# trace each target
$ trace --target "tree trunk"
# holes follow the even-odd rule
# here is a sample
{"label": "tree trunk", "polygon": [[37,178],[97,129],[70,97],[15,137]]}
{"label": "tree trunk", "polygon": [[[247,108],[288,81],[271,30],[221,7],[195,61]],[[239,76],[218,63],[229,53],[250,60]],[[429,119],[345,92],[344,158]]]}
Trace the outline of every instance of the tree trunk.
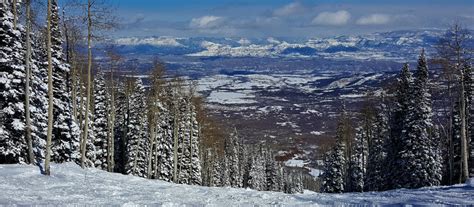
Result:
{"label": "tree trunk", "polygon": [[35,158],[33,151],[31,132],[30,106],[30,89],[31,67],[31,40],[30,36],[31,30],[31,0],[26,0],[26,54],[25,63],[26,67],[25,90],[25,110],[26,132],[25,136],[27,143],[29,164],[34,164]]}
{"label": "tree trunk", "polygon": [[113,68],[111,68],[110,87],[111,91],[110,108],[110,113],[108,126],[109,128],[108,147],[109,147],[107,153],[108,171],[113,173],[115,165],[114,150],[115,149],[114,144],[114,133],[115,113],[115,107],[114,102],[115,102],[113,75]]}
{"label": "tree trunk", "polygon": [[46,148],[45,167],[44,172],[46,175],[50,175],[50,169],[51,149],[52,136],[53,122],[53,85],[52,72],[53,74],[52,65],[52,54],[51,49],[52,51],[51,34],[51,0],[48,0],[47,23],[47,44],[48,66],[48,117],[47,140],[46,144]]}
{"label": "tree trunk", "polygon": [[[176,101],[173,107],[174,112],[173,135],[174,140],[173,151],[173,182],[177,183],[177,179],[178,163],[178,120],[177,100],[174,101]],[[177,89],[175,87],[175,93]],[[178,97],[174,97],[175,100]]]}
{"label": "tree trunk", "polygon": [[91,0],[88,0],[87,10],[88,14],[87,16],[88,24],[88,35],[87,39],[88,43],[88,63],[87,76],[87,80],[86,105],[85,117],[84,130],[84,135],[82,140],[81,153],[81,167],[84,168],[85,166],[86,154],[88,134],[88,130],[89,114],[90,109],[91,89],[91,80],[92,58],[92,49],[91,40],[92,36],[91,32],[92,22],[91,9],[92,5]]}
{"label": "tree trunk", "polygon": [[465,92],[464,75],[462,69],[461,71],[461,97],[460,95],[461,101],[461,108],[460,112],[461,120],[461,157],[462,161],[461,166],[461,173],[459,183],[462,183],[466,181],[468,176],[468,152],[467,147],[466,126],[466,110],[465,112],[466,106]]}
{"label": "tree trunk", "polygon": [[13,9],[12,7],[13,11],[13,25],[14,29],[17,29],[17,16],[18,18],[17,9],[17,0],[13,0],[13,6],[12,4]]}

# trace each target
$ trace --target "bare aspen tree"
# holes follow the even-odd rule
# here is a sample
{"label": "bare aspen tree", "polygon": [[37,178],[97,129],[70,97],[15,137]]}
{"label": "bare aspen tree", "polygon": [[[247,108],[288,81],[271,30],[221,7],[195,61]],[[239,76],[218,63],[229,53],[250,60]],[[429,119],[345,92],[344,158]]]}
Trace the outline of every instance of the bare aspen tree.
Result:
{"label": "bare aspen tree", "polygon": [[85,105],[86,103],[85,115],[86,113],[84,124],[83,136],[81,142],[81,167],[85,167],[86,156],[89,122],[90,121],[88,115],[90,113],[91,95],[92,63],[92,39],[98,37],[92,35],[93,29],[109,29],[115,27],[113,15],[112,17],[110,7],[105,6],[105,1],[95,0],[87,0],[86,8],[87,12],[86,18],[87,26],[87,37],[88,59],[87,69],[86,88],[86,98]]}
{"label": "bare aspen tree", "polygon": [[108,123],[108,134],[107,141],[108,145],[107,154],[107,165],[108,169],[106,169],[110,172],[113,172],[115,167],[115,159],[114,155],[115,143],[114,139],[115,135],[115,128],[114,126],[116,113],[115,108],[115,91],[114,74],[114,70],[116,66],[121,59],[121,57],[113,52],[111,48],[107,54],[109,57],[111,62],[110,75],[109,88],[110,86],[110,97]]}
{"label": "bare aspen tree", "polygon": [[[450,184],[454,184],[454,161],[453,159],[456,153],[461,157],[460,174],[457,181],[459,183],[463,182],[467,179],[469,171],[468,162],[468,152],[467,148],[468,143],[467,130],[466,104],[465,81],[462,66],[470,61],[471,48],[469,48],[468,41],[470,37],[469,31],[463,28],[459,23],[455,23],[451,28],[446,31],[445,35],[441,37],[440,42],[436,46],[437,52],[437,56],[435,61],[443,67],[446,79],[448,80],[448,91],[451,101],[450,107],[451,111],[448,122],[449,130],[448,128],[449,158],[449,170]],[[452,87],[455,83],[459,83],[459,97],[461,126],[460,132],[461,142],[461,148],[460,152],[454,152],[454,144],[452,138],[452,133],[453,131],[451,122],[454,112],[454,102],[451,91]]]}
{"label": "bare aspen tree", "polygon": [[31,0],[25,0],[26,8],[26,48],[25,67],[26,71],[25,86],[25,121],[26,125],[25,130],[25,137],[27,142],[28,154],[28,162],[33,165],[35,158],[33,151],[31,131],[31,126],[30,103],[30,89],[31,67],[31,56],[32,51],[31,46],[31,26],[32,28],[31,20],[32,22],[31,15]]}
{"label": "bare aspen tree", "polygon": [[86,92],[86,108],[85,115],[84,132],[83,130],[84,136],[82,137],[81,144],[81,167],[84,168],[85,166],[86,152],[86,148],[88,136],[88,130],[89,116],[88,115],[90,110],[91,94],[91,79],[92,73],[91,75],[92,65],[92,47],[91,43],[92,39],[92,32],[91,34],[92,27],[91,10],[92,4],[91,0],[88,0],[87,7],[87,36],[88,58],[87,75]]}
{"label": "bare aspen tree", "polygon": [[52,70],[52,54],[51,49],[52,51],[51,34],[51,0],[48,0],[47,13],[47,45],[48,67],[48,121],[47,136],[45,162],[44,172],[46,175],[50,175],[50,166],[51,152],[51,148],[53,121],[53,82],[52,75],[53,71]]}
{"label": "bare aspen tree", "polygon": [[17,0],[13,0],[12,6],[13,8],[12,7],[13,11],[13,26],[15,30],[17,28],[18,14],[17,4]]}

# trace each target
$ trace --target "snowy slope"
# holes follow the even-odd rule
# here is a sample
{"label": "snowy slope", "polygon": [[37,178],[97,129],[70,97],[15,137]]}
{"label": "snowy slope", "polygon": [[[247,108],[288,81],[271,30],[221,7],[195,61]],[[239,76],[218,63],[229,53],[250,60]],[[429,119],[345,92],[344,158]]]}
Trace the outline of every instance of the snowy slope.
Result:
{"label": "snowy slope", "polygon": [[461,185],[446,187],[428,188],[417,190],[400,190],[376,193],[328,194],[321,194],[307,191],[305,194],[289,195],[273,192],[261,192],[250,190],[226,188],[214,188],[195,186],[178,185],[155,180],[148,180],[136,177],[109,173],[94,169],[84,170],[74,164],[70,164],[52,165],[52,177],[40,175],[36,167],[20,165],[0,165],[0,206],[7,205],[28,205],[35,204],[44,205],[48,204],[61,206],[82,204],[89,205],[102,205],[106,204],[121,205],[198,206],[327,206],[392,205],[409,204],[434,206],[455,204],[474,205],[474,185]]}

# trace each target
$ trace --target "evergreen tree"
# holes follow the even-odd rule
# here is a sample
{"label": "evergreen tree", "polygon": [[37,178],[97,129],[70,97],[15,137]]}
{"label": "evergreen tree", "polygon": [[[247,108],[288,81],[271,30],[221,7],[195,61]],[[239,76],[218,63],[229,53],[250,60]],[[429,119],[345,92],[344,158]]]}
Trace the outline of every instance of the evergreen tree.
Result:
{"label": "evergreen tree", "polygon": [[108,108],[109,98],[108,91],[105,83],[103,71],[99,71],[96,76],[94,82],[94,117],[92,130],[95,137],[95,139],[93,140],[95,148],[95,167],[100,169],[107,170],[107,163],[108,147],[107,143],[108,123],[108,115],[110,112]]}
{"label": "evergreen tree", "polygon": [[158,179],[166,181],[171,181],[173,176],[172,174],[173,168],[173,120],[170,114],[168,109],[163,108],[162,113],[162,117],[160,127],[159,126],[161,136],[160,137],[157,149],[158,149],[159,153],[159,160],[156,162],[159,166]]}
{"label": "evergreen tree", "polygon": [[241,180],[242,176],[240,175],[239,162],[239,145],[237,132],[234,128],[234,131],[230,136],[229,138],[225,140],[224,149],[225,156],[227,168],[225,171],[227,172],[229,180],[229,185],[232,187],[241,187],[242,180],[241,182]]}
{"label": "evergreen tree", "polygon": [[41,162],[45,157],[45,152],[47,129],[47,112],[48,104],[47,95],[48,87],[44,80],[47,80],[47,67],[44,63],[46,62],[40,58],[45,57],[44,52],[40,46],[41,45],[38,40],[34,35],[31,35],[32,39],[32,46],[31,76],[31,88],[30,105],[32,124],[32,136],[34,152],[37,162]]}
{"label": "evergreen tree", "polygon": [[431,102],[429,90],[428,69],[424,52],[423,50],[418,61],[417,70],[415,74],[415,80],[413,85],[413,89],[410,94],[411,101],[409,107],[409,113],[405,120],[407,124],[403,129],[406,133],[402,138],[401,158],[400,162],[405,164],[401,170],[401,176],[397,183],[398,187],[413,188],[417,188],[427,186],[439,185],[441,178],[441,171],[438,167],[436,154],[437,152],[433,135],[433,125],[431,119]]}
{"label": "evergreen tree", "polygon": [[366,175],[367,159],[368,154],[367,147],[368,149],[367,142],[369,136],[363,128],[359,128],[354,139],[353,152],[350,163],[350,167],[351,171],[349,172],[350,180],[350,184],[351,188],[350,191],[355,192],[362,192],[364,188],[364,180]]}
{"label": "evergreen tree", "polygon": [[389,138],[389,133],[388,118],[386,106],[382,101],[378,109],[374,124],[375,126],[374,135],[371,140],[369,140],[368,146],[369,154],[368,152],[367,174],[365,178],[365,191],[380,191],[387,188],[386,173],[384,169],[386,168],[386,142]]}
{"label": "evergreen tree", "polygon": [[404,162],[402,160],[402,154],[400,153],[402,150],[402,143],[403,139],[402,137],[407,132],[403,130],[408,126],[406,122],[411,99],[410,94],[412,87],[413,80],[412,73],[410,72],[408,64],[405,63],[397,80],[397,85],[395,97],[395,104],[394,109],[391,115],[390,124],[390,138],[387,142],[387,159],[388,167],[384,168],[386,169],[385,173],[390,179],[387,184],[387,189],[390,189],[400,187],[397,183],[403,176],[400,172],[406,167]]}
{"label": "evergreen tree", "polygon": [[10,8],[10,4],[4,1],[0,5],[0,92],[2,101],[0,103],[0,163],[23,163],[27,161],[27,149],[24,134],[25,121],[24,120],[25,113],[24,100],[24,90],[25,68],[22,60],[24,59],[22,41],[20,31],[13,27],[13,15]]}
{"label": "evergreen tree", "polygon": [[115,161],[114,171],[124,174],[127,172],[125,170],[127,150],[128,121],[130,116],[128,115],[129,109],[129,99],[127,95],[125,85],[119,81],[117,89],[116,98],[116,113],[114,127],[115,127],[114,142],[116,142],[114,151],[115,153],[114,157]]}
{"label": "evergreen tree", "polygon": [[146,128],[147,128],[146,111],[143,107],[146,105],[145,94],[145,90],[143,85],[141,79],[137,79],[134,85],[134,89],[130,97],[130,101],[128,129],[126,149],[127,151],[127,160],[125,168],[126,174],[137,175],[135,176],[146,177],[147,175],[147,171],[148,147],[149,141]]}
{"label": "evergreen tree", "polygon": [[52,52],[53,74],[53,81],[54,107],[53,105],[54,118],[52,138],[52,155],[51,160],[54,162],[62,162],[77,161],[79,158],[79,137],[80,131],[77,124],[74,120],[72,112],[72,101],[70,91],[68,91],[67,83],[69,79],[69,65],[64,60],[62,46],[62,37],[60,29],[60,23],[57,2],[52,0],[51,32]]}
{"label": "evergreen tree", "polygon": [[200,139],[200,126],[197,120],[197,113],[195,109],[195,107],[191,102],[191,115],[190,120],[191,124],[190,141],[190,159],[191,163],[190,174],[190,180],[189,184],[196,185],[201,185],[202,183],[201,163],[200,154],[200,149],[199,151],[200,143],[199,145]]}
{"label": "evergreen tree", "polygon": [[261,147],[260,145],[259,149],[255,149],[253,153],[254,153],[251,159],[251,163],[249,172],[248,185],[249,188],[261,191],[266,190],[266,182],[265,163]]}
{"label": "evergreen tree", "polygon": [[345,155],[344,157],[345,145],[342,140],[338,139],[336,144],[332,150],[326,154],[324,161],[324,172],[322,175],[322,182],[321,191],[328,193],[340,193],[344,192],[345,188],[346,164]]}
{"label": "evergreen tree", "polygon": [[278,174],[278,165],[275,160],[271,152],[267,151],[265,155],[265,164],[266,184],[266,190],[271,191],[279,191],[280,189]]}

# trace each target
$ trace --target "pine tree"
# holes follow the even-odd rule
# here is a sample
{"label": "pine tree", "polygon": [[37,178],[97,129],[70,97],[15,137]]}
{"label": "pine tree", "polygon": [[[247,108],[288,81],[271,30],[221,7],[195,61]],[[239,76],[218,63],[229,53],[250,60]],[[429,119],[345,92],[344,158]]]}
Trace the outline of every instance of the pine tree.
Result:
{"label": "pine tree", "polygon": [[267,187],[266,180],[265,163],[262,146],[261,146],[254,150],[254,154],[251,159],[251,163],[249,172],[248,185],[249,188],[261,191],[266,190],[266,185]]}
{"label": "pine tree", "polygon": [[367,174],[365,178],[365,191],[380,191],[387,188],[386,173],[384,169],[386,168],[386,142],[389,138],[388,113],[386,106],[382,101],[377,111],[377,114],[375,120],[374,127],[375,125],[374,135],[370,141],[369,139],[368,148],[369,152],[368,153]]}
{"label": "pine tree", "polygon": [[162,116],[161,123],[159,128],[161,136],[158,141],[159,143],[157,149],[160,156],[157,164],[159,165],[158,170],[158,179],[166,181],[172,181],[173,159],[173,120],[170,114],[168,109],[163,108],[161,116]]}
{"label": "pine tree", "polygon": [[265,164],[266,184],[266,190],[271,191],[280,191],[280,188],[278,174],[278,165],[275,160],[271,152],[269,150],[265,155]]}
{"label": "pine tree", "polygon": [[364,182],[366,174],[367,160],[368,153],[367,149],[368,147],[367,141],[369,136],[363,128],[359,128],[354,139],[353,152],[350,163],[350,167],[351,171],[349,172],[350,180],[350,187],[351,185],[350,191],[357,192],[362,192],[364,188]]}
{"label": "pine tree", "polygon": [[126,174],[137,175],[135,176],[146,177],[147,175],[147,169],[148,147],[149,141],[147,132],[146,127],[147,129],[146,111],[143,107],[146,105],[145,94],[145,90],[143,85],[141,79],[137,79],[134,85],[134,90],[130,97],[129,119],[126,149],[127,151],[127,160],[125,168],[126,170]]}
{"label": "pine tree", "polygon": [[191,163],[190,174],[190,183],[188,184],[196,185],[200,185],[202,184],[202,180],[201,163],[199,145],[200,147],[199,141],[200,143],[200,126],[197,120],[197,114],[195,108],[195,106],[191,104],[191,115],[190,119],[191,124],[190,145],[190,159]]}
{"label": "pine tree", "polygon": [[222,185],[221,180],[222,182],[222,170],[221,163],[223,163],[222,160],[219,159],[216,152],[214,155],[212,161],[212,171],[210,177],[210,186],[213,187],[221,187]]}
{"label": "pine tree", "polygon": [[407,132],[403,137],[400,154],[401,154],[401,162],[405,164],[401,170],[401,176],[397,182],[397,186],[408,188],[417,188],[427,186],[439,185],[441,178],[441,169],[438,169],[436,154],[437,152],[436,146],[434,146],[434,138],[432,133],[433,127],[431,119],[431,102],[429,90],[428,69],[424,52],[423,50],[418,61],[417,70],[415,74],[415,80],[413,85],[413,89],[410,94],[411,101],[409,107],[409,113],[406,119],[407,124],[403,130]]}
{"label": "pine tree", "polygon": [[59,24],[59,18],[57,2],[52,0],[51,21],[51,33],[53,74],[53,88],[54,100],[53,105],[54,119],[52,137],[52,158],[51,156],[52,161],[62,163],[62,162],[77,161],[79,158],[79,134],[80,132],[77,124],[74,120],[73,115],[71,110],[72,102],[68,89],[67,84],[70,75],[69,66],[64,60],[62,46],[62,37]]}
{"label": "pine tree", "polygon": [[324,161],[324,172],[322,175],[322,182],[321,191],[328,193],[341,193],[345,191],[345,187],[346,165],[346,160],[344,155],[345,149],[345,145],[343,141],[339,137],[336,144],[332,150],[326,154]]}
{"label": "pine tree", "polygon": [[32,136],[34,152],[37,162],[39,162],[45,158],[45,151],[47,131],[47,114],[48,102],[47,97],[48,87],[44,80],[48,79],[47,78],[47,66],[42,58],[45,57],[44,51],[37,39],[34,35],[31,35],[32,39],[32,52],[31,71],[32,69],[31,85],[32,91],[30,100],[31,104],[30,106],[32,123]]}
{"label": "pine tree", "polygon": [[109,97],[104,78],[104,75],[102,71],[99,71],[96,76],[94,82],[94,117],[92,129],[95,139],[93,140],[95,148],[95,167],[103,170],[107,170],[107,165],[108,145],[107,140],[108,120],[107,122],[109,112],[108,105],[109,101]]}
{"label": "pine tree", "polygon": [[126,92],[125,85],[119,81],[117,86],[116,101],[116,113],[114,126],[115,128],[115,138],[114,136],[115,147],[114,151],[115,153],[114,157],[115,161],[114,171],[120,173],[125,174],[126,156],[127,135],[129,115],[128,116],[129,108],[129,103],[128,98]]}
{"label": "pine tree", "polygon": [[406,167],[404,162],[402,160],[402,154],[400,153],[402,150],[402,143],[404,135],[406,131],[403,131],[407,124],[406,122],[410,105],[411,98],[410,93],[412,90],[413,79],[412,74],[409,69],[409,65],[405,63],[397,80],[397,88],[395,96],[395,104],[393,113],[391,114],[390,125],[390,138],[387,142],[387,162],[389,167],[384,168],[387,170],[385,173],[389,178],[391,178],[387,184],[387,189],[399,188],[398,180],[402,179],[403,175],[401,174],[402,170]]}
{"label": "pine tree", "polygon": [[240,175],[239,162],[239,153],[238,149],[239,149],[238,135],[236,129],[233,130],[235,131],[231,134],[229,138],[225,140],[224,148],[224,152],[227,166],[226,173],[227,171],[229,181],[228,181],[230,186],[233,187],[237,187],[235,188],[241,187],[242,180],[241,182],[241,180],[242,176]]}
{"label": "pine tree", "polygon": [[27,161],[27,151],[24,133],[25,122],[24,119],[25,114],[24,101],[24,89],[25,69],[22,60],[24,59],[22,41],[20,31],[13,27],[13,15],[10,8],[10,4],[4,1],[0,5],[0,88],[2,101],[0,103],[0,163],[23,163]]}

